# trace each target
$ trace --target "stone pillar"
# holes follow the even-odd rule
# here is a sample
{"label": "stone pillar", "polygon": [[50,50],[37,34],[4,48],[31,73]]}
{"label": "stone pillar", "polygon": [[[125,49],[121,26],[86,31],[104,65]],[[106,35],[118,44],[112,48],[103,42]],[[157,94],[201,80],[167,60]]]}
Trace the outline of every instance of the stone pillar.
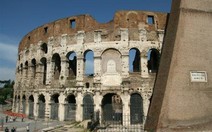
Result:
{"label": "stone pillar", "polygon": [[53,64],[50,60],[49,58],[47,61],[47,65],[46,78],[46,85],[50,85],[51,83],[52,78],[53,74],[54,70],[53,72],[54,66]]}
{"label": "stone pillar", "polygon": [[83,119],[83,106],[82,108],[83,102],[83,96],[81,92],[78,92],[76,98],[76,106],[77,104],[76,109],[76,121],[82,121]]}
{"label": "stone pillar", "polygon": [[129,126],[130,124],[130,106],[129,108],[130,97],[129,93],[126,91],[123,92],[125,93],[121,94],[121,97],[123,105],[122,109],[123,113],[121,114],[123,114],[122,118],[123,122],[123,126]]}
{"label": "stone pillar", "polygon": [[38,105],[39,107],[38,102],[38,94],[36,93],[35,92],[33,96],[34,98],[34,110],[33,111],[35,119],[39,118],[38,117],[38,108],[39,110]]}
{"label": "stone pillar", "polygon": [[34,85],[35,80],[34,82],[35,79],[34,76],[35,78],[34,73],[34,66],[30,65],[29,64],[28,73],[29,85],[30,83],[29,87],[30,86]]}
{"label": "stone pillar", "polygon": [[[103,97],[100,92],[101,91],[96,91],[95,95],[93,96],[94,102],[94,107],[95,105],[94,109],[94,113],[100,112],[99,113],[100,118],[99,116],[100,121],[99,119],[101,125],[101,121],[102,121],[100,113],[102,113],[102,110],[101,105]],[[95,113],[94,115],[96,115]]]}
{"label": "stone pillar", "polygon": [[100,82],[101,80],[101,57],[99,56],[94,56],[94,82],[97,83],[95,82]]}
{"label": "stone pillar", "polygon": [[16,103],[16,105],[15,112],[18,113],[20,108],[20,102],[19,104],[20,100],[20,99],[17,98]]}
{"label": "stone pillar", "polygon": [[141,42],[146,41],[147,41],[147,35],[146,37],[147,33],[145,29],[139,29],[139,37]]}
{"label": "stone pillar", "polygon": [[77,78],[76,76],[77,84],[78,87],[80,87],[78,86],[83,87],[83,81],[84,67],[84,60],[83,55],[79,55],[77,58]]}
{"label": "stone pillar", "polygon": [[26,98],[25,102],[26,100],[25,105],[25,113],[28,117],[29,113],[29,98],[30,97],[26,96]]}
{"label": "stone pillar", "polygon": [[59,80],[60,78],[60,83],[61,85],[65,85],[65,82],[68,77],[68,69],[69,65],[66,58],[63,58],[61,61],[61,71],[60,76]]}
{"label": "stone pillar", "polygon": [[121,41],[128,41],[129,40],[129,36],[128,29],[126,28],[122,28],[120,29],[121,33]]}
{"label": "stone pillar", "polygon": [[123,78],[127,78],[129,75],[129,57],[128,53],[126,53],[122,55],[122,76]]}
{"label": "stone pillar", "polygon": [[147,93],[143,93],[145,94],[142,94],[143,102],[143,114],[144,112],[143,124],[145,124],[146,120],[146,119],[148,112],[150,101],[149,100],[151,96],[151,95]]}
{"label": "stone pillar", "polygon": [[[26,71],[27,70],[24,66],[23,68],[22,71],[23,69],[22,78],[22,82],[20,82],[24,85],[23,86],[26,86],[26,78],[27,80]],[[24,87],[24,88],[25,88],[26,87]]]}
{"label": "stone pillar", "polygon": [[65,100],[66,96],[64,94],[60,94],[59,99],[59,109],[58,113],[59,115],[58,114],[59,121],[64,121],[65,119]]}
{"label": "stone pillar", "polygon": [[149,76],[148,71],[148,67],[147,66],[148,64],[147,59],[147,55],[144,53],[142,53],[141,56],[141,77],[144,77],[145,78]]}
{"label": "stone pillar", "polygon": [[84,39],[85,33],[84,31],[78,31],[77,34],[77,44],[83,44],[84,43]]}
{"label": "stone pillar", "polygon": [[51,109],[51,97],[49,96],[52,96],[48,93],[46,93],[45,98],[45,121],[48,121],[50,119]]}
{"label": "stone pillar", "polygon": [[100,43],[101,41],[101,32],[103,32],[99,30],[95,30],[94,33],[94,42],[96,43]]}
{"label": "stone pillar", "polygon": [[23,113],[23,104],[22,100],[23,100],[22,96],[22,92],[20,97],[19,104],[19,108],[18,113]]}
{"label": "stone pillar", "polygon": [[41,84],[44,84],[42,83],[43,71],[43,65],[40,63],[39,63],[35,66],[37,67],[36,70],[36,84],[37,86]]}

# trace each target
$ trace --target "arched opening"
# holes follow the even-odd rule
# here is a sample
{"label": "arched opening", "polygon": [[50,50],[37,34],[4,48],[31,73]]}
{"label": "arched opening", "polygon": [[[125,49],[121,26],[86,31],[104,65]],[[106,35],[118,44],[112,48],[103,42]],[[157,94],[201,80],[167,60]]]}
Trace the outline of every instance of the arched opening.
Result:
{"label": "arched opening", "polygon": [[55,53],[52,58],[52,61],[54,65],[54,79],[59,79],[60,74],[61,70],[61,59],[59,54],[57,53]]}
{"label": "arched opening", "polygon": [[46,75],[47,71],[47,62],[46,58],[42,57],[44,58],[40,58],[42,59],[40,60],[43,66],[43,83],[45,86],[46,82],[46,77],[47,73]]}
{"label": "arched opening", "polygon": [[93,76],[94,74],[94,54],[92,50],[87,50],[86,52],[85,50],[84,57],[84,70],[85,68],[84,72],[86,76]]}
{"label": "arched opening", "polygon": [[29,106],[29,115],[28,116],[29,118],[33,118],[34,116],[33,112],[34,114],[33,109],[34,111],[34,99],[33,95],[30,95],[29,98],[28,102]]}
{"label": "arched opening", "polygon": [[143,100],[141,96],[139,94],[135,93],[131,95],[130,100],[130,118],[131,124],[142,124],[143,122]]}
{"label": "arched opening", "polygon": [[34,59],[33,58],[31,62],[32,64],[32,70],[33,78],[35,78],[36,74],[36,60]]}
{"label": "arched opening", "polygon": [[102,100],[102,106],[103,118],[103,122],[106,124],[114,123],[114,122],[118,123],[122,123],[122,101],[119,95],[118,95],[114,93],[109,93],[105,95],[104,96]]}
{"label": "arched opening", "polygon": [[39,94],[38,103],[38,117],[40,118],[44,118],[45,116],[45,98],[43,94],[41,94],[40,96]]}
{"label": "arched opening", "polygon": [[69,66],[68,67],[68,79],[75,79],[76,77],[77,64],[77,60],[76,53],[74,52],[70,52],[65,56],[67,57]]}
{"label": "arched opening", "polygon": [[94,118],[93,117],[94,111],[94,104],[92,96],[90,94],[86,94],[83,99],[83,120],[90,119]]}
{"label": "arched opening", "polygon": [[141,71],[140,58],[140,51],[136,48],[132,48],[131,50],[130,48],[129,55],[129,71],[132,72],[140,72]]}
{"label": "arched opening", "polygon": [[68,95],[66,99],[67,104],[65,108],[65,120],[70,120],[75,121],[76,109],[76,103],[75,96],[73,95]]}
{"label": "arched opening", "polygon": [[26,70],[25,73],[26,79],[28,76],[28,61],[26,61],[25,64],[24,69]]}
{"label": "arched opening", "polygon": [[59,105],[59,96],[61,96],[57,93],[51,96],[51,114],[50,118],[53,119],[58,119],[58,115]]}
{"label": "arched opening", "polygon": [[90,86],[89,82],[86,82],[85,84],[86,88],[89,88]]}
{"label": "arched opening", "polygon": [[150,49],[148,53],[148,71],[151,73],[156,73],[158,71],[160,56],[159,51],[156,49]]}
{"label": "arched opening", "polygon": [[41,46],[41,50],[44,51],[42,52],[46,54],[48,51],[48,47],[46,43],[43,43]]}
{"label": "arched opening", "polygon": [[20,66],[21,76],[23,73],[23,64],[21,62]]}
{"label": "arched opening", "polygon": [[22,113],[25,114],[26,112],[26,97],[27,96],[23,95],[22,100]]}

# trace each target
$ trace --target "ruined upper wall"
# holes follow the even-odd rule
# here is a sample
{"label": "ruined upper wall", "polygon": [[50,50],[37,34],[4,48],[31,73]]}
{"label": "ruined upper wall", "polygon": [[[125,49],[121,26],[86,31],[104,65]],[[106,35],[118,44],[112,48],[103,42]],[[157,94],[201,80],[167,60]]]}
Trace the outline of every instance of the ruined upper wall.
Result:
{"label": "ruined upper wall", "polygon": [[[107,23],[99,23],[93,18],[89,15],[84,15],[74,16],[62,19],[57,20],[53,22],[45,24],[37,28],[25,35],[19,45],[19,52],[25,49],[25,48],[29,48],[30,44],[36,44],[40,41],[48,43],[48,38],[53,36],[54,37],[61,36],[62,34],[66,34],[71,37],[69,38],[74,38],[77,31],[84,31],[87,39],[85,42],[91,42],[94,40],[92,39],[88,39],[93,37],[94,35],[94,31],[99,30],[101,31],[101,34],[104,39],[102,40],[105,41],[118,41],[120,36],[119,32],[120,28],[128,28],[130,40],[137,40],[138,36],[134,35],[132,35],[140,29],[146,29],[148,33],[149,32],[152,31],[156,31],[159,29],[164,30],[164,29],[166,25],[167,13],[150,12],[144,11],[120,11],[115,13],[114,19]],[[148,16],[153,17],[154,17],[154,24],[148,24]],[[72,22],[74,22],[75,27],[71,27]],[[73,43],[75,43],[74,40]]]}

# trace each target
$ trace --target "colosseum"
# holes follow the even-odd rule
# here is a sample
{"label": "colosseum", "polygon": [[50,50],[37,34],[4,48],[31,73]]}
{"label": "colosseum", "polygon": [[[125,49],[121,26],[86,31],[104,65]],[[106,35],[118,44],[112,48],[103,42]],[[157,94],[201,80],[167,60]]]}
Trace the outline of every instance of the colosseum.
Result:
{"label": "colosseum", "polygon": [[37,119],[66,121],[68,120],[81,121],[89,119],[93,116],[100,119],[100,123],[114,122],[118,122],[123,125],[130,124],[137,124],[144,125],[151,99],[156,73],[157,72],[167,18],[167,13],[152,12],[144,11],[119,11],[115,13],[113,20],[107,23],[99,23],[89,15],[85,15],[73,16],[42,25],[25,35],[19,44],[17,65],[16,68],[16,77],[14,89],[13,107],[12,108],[13,112],[26,114],[30,118]]}

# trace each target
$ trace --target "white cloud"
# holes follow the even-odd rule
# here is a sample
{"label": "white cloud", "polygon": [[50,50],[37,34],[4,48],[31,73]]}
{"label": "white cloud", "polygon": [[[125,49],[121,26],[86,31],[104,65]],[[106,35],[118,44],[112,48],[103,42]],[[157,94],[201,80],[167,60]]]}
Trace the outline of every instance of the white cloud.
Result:
{"label": "white cloud", "polygon": [[4,60],[11,61],[13,63],[15,63],[17,59],[17,55],[18,47],[15,45],[4,43],[0,42],[0,61]]}
{"label": "white cloud", "polygon": [[0,80],[6,80],[10,79],[13,80],[15,79],[15,68],[12,68],[0,67]]}

